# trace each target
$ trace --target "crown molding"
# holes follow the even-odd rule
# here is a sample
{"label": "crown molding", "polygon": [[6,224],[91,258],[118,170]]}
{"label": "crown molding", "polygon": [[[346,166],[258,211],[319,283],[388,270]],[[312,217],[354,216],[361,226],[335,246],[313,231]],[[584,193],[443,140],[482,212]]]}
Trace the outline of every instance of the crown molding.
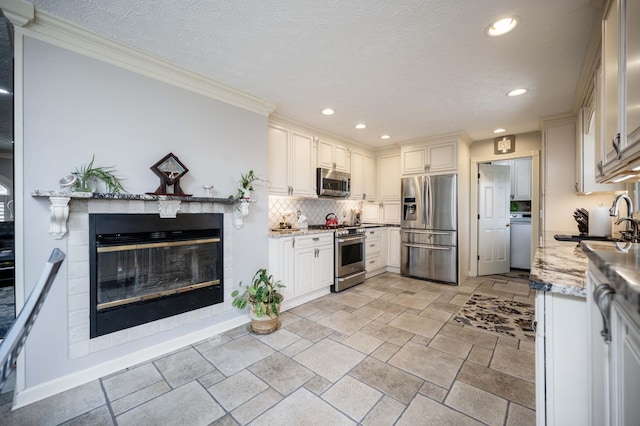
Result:
{"label": "crown molding", "polygon": [[22,27],[34,20],[34,5],[23,0],[0,0],[0,8],[8,20],[15,26]]}
{"label": "crown molding", "polygon": [[276,108],[275,103],[246,93],[199,74],[178,66],[137,49],[112,40],[63,20],[45,12],[35,10],[35,20],[29,25],[16,30],[22,34],[119,67],[190,91],[263,116],[268,117]]}

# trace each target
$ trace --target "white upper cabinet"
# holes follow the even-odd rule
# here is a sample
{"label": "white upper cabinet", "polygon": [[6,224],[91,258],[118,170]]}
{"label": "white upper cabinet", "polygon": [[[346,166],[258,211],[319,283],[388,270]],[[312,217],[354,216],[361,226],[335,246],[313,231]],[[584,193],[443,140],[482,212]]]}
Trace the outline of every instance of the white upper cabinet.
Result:
{"label": "white upper cabinet", "polygon": [[378,189],[377,194],[379,200],[395,200],[399,201],[401,197],[400,162],[400,155],[394,154],[389,155],[383,155],[378,157]]}
{"label": "white upper cabinet", "polygon": [[492,161],[492,164],[502,165],[506,165],[510,167],[511,191],[510,200],[531,200],[532,187],[531,183],[532,169],[532,164],[530,156],[525,158],[519,158],[504,160]]}
{"label": "white upper cabinet", "polygon": [[616,182],[628,175],[639,175],[636,169],[640,164],[640,110],[637,106],[640,102],[640,69],[637,65],[637,59],[640,54],[640,0],[610,0],[603,15],[602,36],[602,83],[599,88],[600,101],[598,107],[602,114],[601,127],[596,142],[598,169],[602,171],[597,178],[599,182]]}
{"label": "white upper cabinet", "polygon": [[268,150],[270,194],[305,196],[315,196],[314,142],[313,137],[302,132],[275,125],[269,124],[269,150]]}
{"label": "white upper cabinet", "polygon": [[532,166],[531,157],[525,158],[517,158],[512,160],[512,166],[513,168],[511,176],[512,180],[512,200],[531,200],[532,187],[531,183],[532,175]]}
{"label": "white upper cabinet", "polygon": [[375,160],[373,156],[356,151],[352,151],[350,156],[351,160],[351,199],[356,200],[373,200],[375,197]]}
{"label": "white upper cabinet", "polygon": [[350,162],[350,152],[348,148],[342,145],[327,140],[321,139],[318,142],[318,167],[330,169],[343,172],[349,172],[351,167]]}
{"label": "white upper cabinet", "polygon": [[428,144],[403,146],[401,151],[402,165],[402,175],[433,173],[453,172],[457,172],[457,141],[450,141],[442,143],[432,143]]}

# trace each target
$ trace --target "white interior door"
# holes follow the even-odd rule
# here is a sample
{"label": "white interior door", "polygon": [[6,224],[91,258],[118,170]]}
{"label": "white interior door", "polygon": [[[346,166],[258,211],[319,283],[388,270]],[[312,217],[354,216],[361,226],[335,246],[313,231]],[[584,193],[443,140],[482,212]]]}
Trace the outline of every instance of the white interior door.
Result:
{"label": "white interior door", "polygon": [[479,164],[479,197],[478,240],[478,275],[489,275],[506,273],[510,271],[510,195],[511,183],[509,166],[486,164]]}

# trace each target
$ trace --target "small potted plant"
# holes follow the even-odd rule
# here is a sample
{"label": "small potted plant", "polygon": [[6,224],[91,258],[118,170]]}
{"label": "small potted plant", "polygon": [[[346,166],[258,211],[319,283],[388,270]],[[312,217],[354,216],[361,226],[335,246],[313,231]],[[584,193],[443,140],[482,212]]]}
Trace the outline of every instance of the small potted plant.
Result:
{"label": "small potted plant", "polygon": [[72,173],[77,178],[73,190],[81,192],[93,192],[92,184],[97,180],[101,180],[105,183],[107,192],[116,194],[125,191],[121,183],[120,184],[120,179],[116,177],[114,173],[115,171],[114,167],[98,167],[94,166],[95,154],[89,163],[81,166]]}
{"label": "small potted plant", "polygon": [[254,190],[253,185],[254,180],[255,182],[259,178],[255,175],[253,170],[249,170],[248,174],[241,174],[240,183],[235,196],[231,196],[228,198],[239,200],[247,200],[251,198],[251,192]]}
{"label": "small potted plant", "polygon": [[251,327],[254,332],[260,334],[267,334],[277,330],[279,323],[279,319],[280,305],[284,297],[278,291],[285,286],[279,281],[274,280],[273,276],[268,274],[266,268],[261,268],[255,274],[250,285],[243,287],[242,282],[239,283],[239,289],[233,291],[231,295],[233,299],[232,305],[240,309],[245,308],[248,304],[251,320]]}

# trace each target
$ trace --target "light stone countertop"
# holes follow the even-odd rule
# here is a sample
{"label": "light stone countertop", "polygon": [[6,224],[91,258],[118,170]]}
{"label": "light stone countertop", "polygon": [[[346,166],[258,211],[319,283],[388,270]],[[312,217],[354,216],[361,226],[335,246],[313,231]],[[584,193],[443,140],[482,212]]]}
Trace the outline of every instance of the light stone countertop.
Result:
{"label": "light stone countertop", "polygon": [[586,297],[586,272],[588,268],[588,258],[578,243],[557,241],[553,237],[554,233],[545,234],[544,247],[537,247],[530,273],[530,288],[580,297]]}
{"label": "light stone countertop", "polygon": [[621,296],[629,303],[636,313],[640,314],[640,244],[636,243],[624,243],[593,241],[583,241],[581,244],[583,250],[588,258],[602,273],[608,280],[608,284],[613,287],[617,295]]}
{"label": "light stone countertop", "polygon": [[[277,230],[272,230],[270,229],[268,234],[269,238],[282,238],[286,237],[295,236],[309,235],[323,233],[333,233],[336,229],[313,229],[301,230],[297,229]],[[367,228],[394,227],[400,227],[396,224],[364,224],[360,227]]]}

